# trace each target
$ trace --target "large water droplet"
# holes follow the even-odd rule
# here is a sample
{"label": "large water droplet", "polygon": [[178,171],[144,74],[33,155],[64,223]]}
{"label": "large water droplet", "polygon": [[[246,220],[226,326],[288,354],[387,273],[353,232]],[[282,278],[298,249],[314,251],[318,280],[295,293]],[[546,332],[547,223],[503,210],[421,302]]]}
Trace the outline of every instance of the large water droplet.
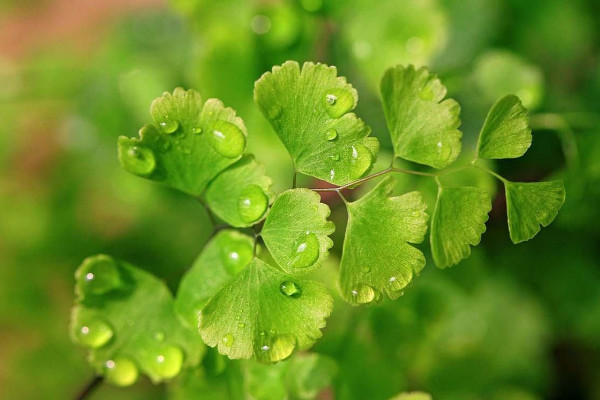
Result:
{"label": "large water droplet", "polygon": [[251,243],[241,238],[225,236],[221,239],[221,259],[226,269],[231,275],[235,275],[245,267],[253,258],[253,247]]}
{"label": "large water droplet", "polygon": [[301,287],[297,284],[291,281],[285,281],[280,284],[280,289],[281,293],[288,297],[296,298],[300,296],[301,294]]}
{"label": "large water droplet", "polygon": [[252,183],[242,190],[238,199],[238,212],[241,219],[247,223],[251,223],[260,219],[264,214],[268,206],[268,199],[262,188]]}
{"label": "large water droplet", "polygon": [[138,374],[138,370],[135,364],[130,359],[123,357],[118,357],[113,360],[108,360],[105,364],[105,375],[107,380],[118,386],[128,386],[132,384],[137,380]]}
{"label": "large water droplet", "polygon": [[350,147],[350,174],[353,179],[357,179],[361,177],[370,167],[373,161],[371,152],[365,146],[360,144],[357,144]]}
{"label": "large water droplet", "polygon": [[314,264],[318,259],[320,251],[320,244],[317,236],[313,232],[308,234],[304,235],[295,243],[292,256],[291,266],[295,268],[306,268]]}
{"label": "large water droplet", "polygon": [[376,293],[374,289],[370,286],[363,284],[359,284],[356,288],[351,290],[352,297],[356,302],[360,304],[364,304],[372,302],[376,298]]}
{"label": "large water droplet", "polygon": [[179,125],[178,121],[171,119],[167,116],[165,116],[163,120],[159,122],[159,125],[160,129],[163,133],[170,134],[176,131],[179,127]]}
{"label": "large water droplet", "polygon": [[445,161],[449,159],[450,158],[452,154],[452,150],[450,146],[446,145],[441,141],[437,141],[436,148],[438,156],[441,161]]}
{"label": "large water droplet", "polygon": [[115,262],[110,256],[100,255],[99,256],[91,257],[85,260],[81,267],[77,270],[77,280],[79,289],[85,293],[89,293],[99,295],[106,293],[120,287],[122,284],[119,271]]}
{"label": "large water droplet", "polygon": [[327,91],[324,97],[323,103],[327,113],[330,117],[335,118],[339,118],[354,108],[355,104],[355,99],[353,94],[349,90],[342,88],[336,88]]}
{"label": "large water droplet", "polygon": [[243,132],[235,125],[229,122],[220,120],[214,123],[210,136],[210,143],[215,150],[222,155],[228,158],[235,158],[241,155],[245,148],[246,142],[246,138]]}
{"label": "large water droplet", "polygon": [[296,341],[294,335],[283,334],[281,335],[274,335],[264,339],[259,345],[260,352],[256,355],[259,360],[271,362],[285,359],[291,355],[296,345]]}
{"label": "large water droplet", "polygon": [[221,341],[226,347],[230,347],[233,345],[234,341],[234,336],[230,333],[228,333],[224,336],[223,337]]}
{"label": "large water droplet", "polygon": [[174,377],[180,372],[183,362],[183,352],[180,347],[173,345],[166,345],[161,347],[156,353],[149,367],[158,375],[162,378],[167,379]]}
{"label": "large water droplet", "polygon": [[112,338],[114,333],[112,328],[108,322],[99,317],[91,317],[87,318],[82,318],[76,326],[74,334],[78,342],[87,347],[92,348],[99,348],[105,345]]}
{"label": "large water droplet", "polygon": [[150,149],[134,143],[131,140],[126,142],[120,142],[119,151],[120,159],[125,169],[130,172],[137,175],[146,176],[150,175],[156,169],[156,160],[153,151]]}
{"label": "large water droplet", "polygon": [[325,137],[325,139],[328,141],[332,141],[336,139],[338,135],[337,131],[334,129],[330,129],[326,132]]}

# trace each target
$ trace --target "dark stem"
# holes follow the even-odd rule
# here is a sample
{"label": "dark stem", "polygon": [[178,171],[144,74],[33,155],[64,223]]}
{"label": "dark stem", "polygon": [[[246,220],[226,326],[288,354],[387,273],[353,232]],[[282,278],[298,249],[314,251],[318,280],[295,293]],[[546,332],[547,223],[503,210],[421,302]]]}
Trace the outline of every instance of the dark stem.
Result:
{"label": "dark stem", "polygon": [[101,376],[95,376],[81,391],[75,398],[75,400],[83,400],[85,399],[94,392],[103,381],[103,377]]}

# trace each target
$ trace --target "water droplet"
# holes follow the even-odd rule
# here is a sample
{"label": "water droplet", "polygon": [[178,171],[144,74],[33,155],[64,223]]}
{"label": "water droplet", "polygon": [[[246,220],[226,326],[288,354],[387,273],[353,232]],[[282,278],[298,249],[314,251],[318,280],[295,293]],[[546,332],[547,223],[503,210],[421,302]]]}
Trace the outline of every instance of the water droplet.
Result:
{"label": "water droplet", "polygon": [[238,324],[238,328],[242,329],[245,328],[246,324],[245,326],[245,323],[241,322],[239,323]]}
{"label": "water droplet", "polygon": [[262,351],[267,351],[271,348],[269,346],[265,345],[264,344],[261,348]]}
{"label": "water droplet", "polygon": [[330,154],[329,158],[334,161],[338,161],[340,158],[339,154],[337,153],[335,153],[331,155]]}
{"label": "water droplet", "polygon": [[372,269],[368,266],[364,266],[362,269],[363,272],[365,273],[369,273],[371,270]]}
{"label": "water droplet", "polygon": [[318,238],[313,232],[307,235],[304,235],[295,243],[292,256],[291,266],[295,268],[306,268],[314,264],[318,259],[320,252],[320,244]]}
{"label": "water droplet", "polygon": [[330,129],[326,132],[325,137],[327,141],[332,141],[336,139],[338,135],[337,131],[334,129]]}
{"label": "water droplet", "polygon": [[335,171],[336,170],[332,169],[330,171],[330,181],[332,181],[333,183],[335,176]]}
{"label": "water droplet", "polygon": [[370,167],[373,161],[371,152],[365,146],[360,144],[355,145],[351,146],[350,163],[350,174],[353,179],[357,179],[361,177]]}
{"label": "water droplet", "polygon": [[222,343],[227,347],[231,347],[232,346],[234,342],[234,338],[232,334],[231,333],[227,333],[222,339]]}
{"label": "water droplet", "polygon": [[198,135],[202,133],[203,131],[203,129],[202,128],[198,126],[194,126],[192,129],[192,131],[193,133]]}
{"label": "water droplet", "polygon": [[252,243],[240,237],[222,236],[220,245],[221,247],[221,259],[226,269],[231,275],[235,275],[245,267],[253,258],[253,247]]}
{"label": "water droplet", "polygon": [[337,89],[332,89],[326,92],[327,93],[324,98],[324,104],[326,111],[330,117],[335,118],[339,118],[354,108],[355,104],[355,98],[352,92],[344,88],[335,88]]}
{"label": "water droplet", "polygon": [[351,290],[352,297],[356,302],[360,304],[364,304],[372,302],[376,298],[376,293],[374,289],[370,286],[363,284],[359,284],[355,289]]}
{"label": "water droplet", "polygon": [[108,360],[105,364],[105,375],[107,380],[118,386],[128,386],[132,384],[137,380],[138,374],[138,370],[135,364],[127,358],[123,357],[118,357],[112,360]]}
{"label": "water droplet", "polygon": [[259,220],[264,214],[268,206],[268,199],[262,188],[257,185],[251,184],[242,190],[238,199],[238,212],[243,222],[250,223]]}
{"label": "water droplet", "polygon": [[291,355],[296,345],[296,338],[292,335],[285,334],[281,335],[273,335],[268,338],[261,339],[259,344],[261,352],[257,355],[259,360],[272,362],[285,359]]}
{"label": "water droplet", "polygon": [[164,345],[155,354],[149,366],[154,372],[162,378],[167,379],[174,377],[180,372],[183,362],[183,352],[180,347],[173,345]]}
{"label": "water droplet", "polygon": [[165,116],[163,120],[159,122],[159,125],[160,129],[163,133],[170,134],[176,131],[179,127],[179,123],[175,120],[170,119],[168,116]]}
{"label": "water droplet", "polygon": [[266,332],[265,331],[261,331],[260,333],[259,331],[259,336],[265,336],[266,334]]}
{"label": "water droplet", "polygon": [[281,293],[288,297],[296,298],[301,296],[301,287],[297,284],[291,281],[285,281],[280,284],[280,289]]}
{"label": "water droplet", "polygon": [[437,153],[439,157],[439,159],[444,161],[450,158],[452,151],[450,147],[451,146],[445,146],[440,140],[437,144]]}
{"label": "water droplet", "polygon": [[120,287],[122,283],[119,271],[115,262],[111,257],[103,255],[87,258],[77,272],[77,280],[79,289],[85,293],[90,293],[100,295],[108,292]]}
{"label": "water droplet", "polygon": [[236,158],[242,154],[246,145],[246,138],[243,132],[235,125],[229,122],[220,120],[213,125],[210,137],[210,142],[213,148],[219,153],[225,157],[230,158]]}
{"label": "water droplet", "polygon": [[125,142],[120,142],[119,150],[120,160],[124,168],[128,171],[136,175],[147,176],[151,174],[156,168],[156,160],[153,151],[148,148],[135,144],[131,141],[127,141]]}
{"label": "water droplet", "polygon": [[154,341],[155,340],[158,342],[162,342],[164,341],[166,336],[164,332],[160,331],[158,331],[153,334]]}
{"label": "water droplet", "polygon": [[114,333],[112,328],[107,321],[99,317],[91,317],[89,318],[83,318],[79,321],[75,331],[75,336],[78,342],[83,345],[90,348],[99,348],[103,346],[112,338]]}
{"label": "water droplet", "polygon": [[389,282],[391,283],[395,282],[397,278],[395,277],[390,277]]}

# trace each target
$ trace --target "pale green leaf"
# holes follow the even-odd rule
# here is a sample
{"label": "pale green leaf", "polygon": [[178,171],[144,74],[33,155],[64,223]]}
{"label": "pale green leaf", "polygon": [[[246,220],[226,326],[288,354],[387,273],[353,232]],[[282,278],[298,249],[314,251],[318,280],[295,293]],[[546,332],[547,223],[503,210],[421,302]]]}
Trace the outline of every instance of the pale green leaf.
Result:
{"label": "pale green leaf", "polygon": [[255,258],[250,264],[212,298],[202,310],[199,326],[201,336],[205,343],[212,347],[218,346],[218,352],[233,359],[254,357],[260,361],[273,362],[287,358],[295,348],[305,349],[311,346],[322,334],[320,330],[325,326],[325,320],[332,311],[333,299],[321,283],[296,279]]}
{"label": "pale green leaf", "polygon": [[270,200],[273,196],[270,189],[272,182],[271,178],[265,175],[265,167],[255,162],[253,156],[247,155],[237,162],[219,174],[209,185],[205,194],[206,201],[211,210],[220,218],[230,225],[236,227],[248,227],[258,222],[265,216]]}
{"label": "pale green leaf", "polygon": [[402,295],[404,290],[420,272],[425,265],[425,258],[421,251],[407,243],[422,243],[427,229],[428,216],[425,212],[426,207],[419,192],[412,192],[396,197],[390,197],[396,181],[393,177],[387,177],[371,191],[357,201],[348,204],[348,222],[340,267],[339,284],[342,297],[353,305],[368,303],[379,299],[382,293],[386,293],[393,300]]}
{"label": "pale green leaf", "polygon": [[279,195],[274,202],[262,228],[261,235],[267,247],[273,258],[284,271],[291,274],[303,274],[319,267],[328,254],[328,250],[334,244],[328,236],[334,232],[335,228],[331,221],[327,221],[330,211],[328,206],[320,202],[320,196],[314,191],[302,188],[289,190]]}
{"label": "pale green leaf", "polygon": [[152,103],[151,112],[155,125],[144,126],[139,133],[139,138],[119,137],[119,158],[122,166],[129,172],[180,190],[195,196],[200,196],[211,180],[220,172],[240,159],[245,148],[247,132],[243,122],[231,108],[226,108],[218,99],[210,99],[203,103],[199,94],[192,90],[177,88],[173,94],[166,92]]}
{"label": "pale green leaf", "polygon": [[358,97],[356,90],[342,77],[338,77],[336,68],[321,64],[305,63],[301,71],[298,62],[289,61],[266,73],[256,82],[254,94],[255,101],[272,126],[292,157],[297,171],[336,184],[345,184],[366,174],[371,168],[378,152],[379,144],[376,138],[369,137],[370,128],[351,111],[355,108]]}
{"label": "pale green leaf", "polygon": [[519,98],[513,95],[509,95],[502,98],[495,103],[490,110],[487,116],[479,136],[477,152],[478,156],[487,159],[495,159],[518,158],[525,154],[532,142],[532,137],[527,114],[527,110],[523,106]]}
{"label": "pale green leaf", "polygon": [[442,268],[456,264],[471,254],[470,246],[475,246],[479,244],[482,235],[486,229],[485,224],[488,219],[488,214],[491,209],[491,199],[489,193],[482,189],[474,187],[439,187],[437,199],[431,222],[430,241],[433,258],[436,265]]}
{"label": "pale green leaf", "polygon": [[159,280],[150,274],[124,262],[118,261],[106,255],[98,255],[86,259],[76,272],[76,281],[77,302],[72,314],[71,327],[72,338],[80,344],[90,349],[89,361],[99,374],[105,375],[109,381],[117,385],[125,386],[134,383],[140,371],[146,374],[155,382],[171,378],[177,375],[183,367],[196,365],[204,352],[204,346],[195,330],[184,326],[175,314],[172,296],[167,287]]}
{"label": "pale green leaf", "polygon": [[413,65],[392,67],[385,72],[381,83],[381,92],[383,105],[394,148],[395,155],[408,160],[436,168],[443,168],[451,164],[458,156],[461,150],[461,140],[462,134],[458,129],[461,122],[459,117],[460,107],[454,99],[444,99],[447,92],[445,87],[437,77],[424,67],[416,69]]}
{"label": "pale green leaf", "polygon": [[397,395],[390,399],[391,400],[432,400],[432,396],[430,394],[423,392],[404,392],[406,393],[401,393]]}
{"label": "pale green leaf", "polygon": [[557,215],[565,200],[565,193],[563,181],[534,182],[528,183],[513,182],[505,181],[505,188],[509,231],[512,243],[519,243],[533,238],[540,230],[540,225],[544,227],[548,226],[554,219]]}
{"label": "pale green leaf", "polygon": [[200,312],[209,299],[213,296],[253,259],[253,240],[248,236],[232,230],[222,230],[211,239],[193,265],[186,273],[180,283],[175,301],[175,309],[192,328],[196,329]]}

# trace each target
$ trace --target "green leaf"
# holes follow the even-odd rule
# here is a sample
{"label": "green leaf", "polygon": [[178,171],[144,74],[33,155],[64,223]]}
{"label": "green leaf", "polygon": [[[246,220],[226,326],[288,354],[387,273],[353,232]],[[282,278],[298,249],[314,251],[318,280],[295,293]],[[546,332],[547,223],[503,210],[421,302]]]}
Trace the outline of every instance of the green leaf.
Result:
{"label": "green leaf", "polygon": [[443,99],[446,95],[446,89],[437,77],[424,67],[416,69],[413,65],[391,67],[385,73],[381,82],[381,88],[382,100],[388,127],[390,131],[395,155],[411,161],[437,168],[443,168],[451,164],[458,156],[461,150],[461,140],[462,134],[458,129],[461,122],[459,116],[461,106],[453,99]]}
{"label": "green leaf", "polygon": [[423,392],[406,392],[397,395],[390,399],[391,400],[432,400],[432,396],[430,394]]}
{"label": "green leaf", "polygon": [[326,220],[330,213],[328,205],[320,203],[320,196],[314,191],[307,189],[291,189],[279,195],[273,204],[263,226],[261,234],[266,246],[276,262],[286,272],[294,275],[309,272],[319,267],[328,254],[328,249],[332,247],[333,241],[327,236],[333,233],[335,228],[332,222]]}
{"label": "green leaf", "polygon": [[270,200],[273,196],[270,189],[272,182],[271,178],[265,175],[265,167],[255,162],[253,156],[247,155],[224,171],[219,174],[209,185],[206,191],[205,198],[208,205],[215,214],[230,225],[236,227],[248,227],[258,222],[265,216]]}
{"label": "green leaf", "polygon": [[488,214],[491,210],[491,199],[488,191],[475,187],[449,187],[445,188],[439,187],[435,208],[431,223],[430,241],[433,258],[436,265],[441,268],[454,265],[470,255],[471,251],[470,246],[475,246],[479,244],[482,235],[486,229],[485,223],[488,219]]}
{"label": "green leaf", "polygon": [[76,287],[77,299],[71,322],[71,335],[76,342],[90,349],[89,361],[99,374],[105,375],[109,381],[117,385],[126,386],[135,382],[139,370],[148,375],[155,383],[176,376],[184,366],[192,366],[197,364],[204,352],[204,346],[195,331],[184,326],[177,317],[174,311],[173,300],[168,288],[157,278],[129,264],[104,255],[97,255],[86,259],[76,272]]}
{"label": "green leaf", "polygon": [[396,197],[389,196],[397,182],[393,177],[387,177],[361,199],[348,204],[348,221],[340,268],[339,285],[342,297],[348,302],[354,305],[369,303],[380,298],[383,291],[393,300],[402,295],[404,290],[412,281],[414,276],[419,274],[425,265],[425,258],[421,251],[407,243],[422,243],[427,229],[428,216],[425,212],[426,207],[419,192],[412,192]]}
{"label": "green leaf", "polygon": [[286,358],[293,352],[294,348],[303,349],[310,347],[321,334],[320,329],[325,326],[325,320],[332,311],[333,299],[321,283],[296,279],[255,258],[245,269],[219,291],[206,305],[202,311],[199,327],[202,338],[206,344],[212,347],[217,346],[219,353],[224,354],[233,359],[254,357],[262,362],[275,362]]}
{"label": "green leaf", "polygon": [[186,91],[178,87],[173,94],[166,92],[151,104],[151,113],[156,125],[147,125],[140,130],[138,138],[119,137],[119,159],[122,166],[129,172],[153,180],[195,196],[200,196],[211,180],[220,172],[240,159],[245,148],[247,132],[243,122],[235,113],[233,109],[224,107],[220,100],[210,99],[203,103],[199,94],[192,90]]}
{"label": "green leaf", "polygon": [[505,181],[505,188],[509,231],[512,242],[516,244],[533,238],[540,230],[540,225],[544,227],[548,226],[554,219],[557,215],[565,200],[565,189],[562,181],[535,182],[527,183]]}
{"label": "green leaf", "polygon": [[252,361],[247,362],[246,384],[247,392],[253,399],[270,400],[291,399],[306,400],[319,398],[319,394],[322,390],[331,385],[333,378],[337,371],[337,367],[334,361],[328,357],[314,353],[310,354],[297,354],[289,359],[274,365],[267,365]]}
{"label": "green leaf", "polygon": [[519,98],[513,95],[509,95],[500,99],[493,105],[488,114],[481,130],[478,143],[477,156],[488,159],[494,159],[517,158],[525,154],[532,142],[532,137],[528,121],[527,111],[523,106]]}
{"label": "green leaf", "polygon": [[237,274],[245,268],[253,258],[253,239],[248,236],[232,230],[222,230],[217,233],[213,239],[211,239],[193,265],[186,273],[180,283],[175,301],[175,310],[187,322],[189,327],[196,329],[200,312],[209,299],[214,295]]}
{"label": "green leaf", "polygon": [[305,63],[301,71],[298,62],[289,61],[280,66],[273,67],[272,72],[265,73],[255,84],[254,99],[287,149],[293,160],[297,171],[339,185],[347,183],[364,175],[371,169],[378,152],[379,144],[376,138],[369,136],[371,129],[351,111],[355,108],[358,97],[356,90],[342,77],[338,77],[336,68],[321,64]]}

